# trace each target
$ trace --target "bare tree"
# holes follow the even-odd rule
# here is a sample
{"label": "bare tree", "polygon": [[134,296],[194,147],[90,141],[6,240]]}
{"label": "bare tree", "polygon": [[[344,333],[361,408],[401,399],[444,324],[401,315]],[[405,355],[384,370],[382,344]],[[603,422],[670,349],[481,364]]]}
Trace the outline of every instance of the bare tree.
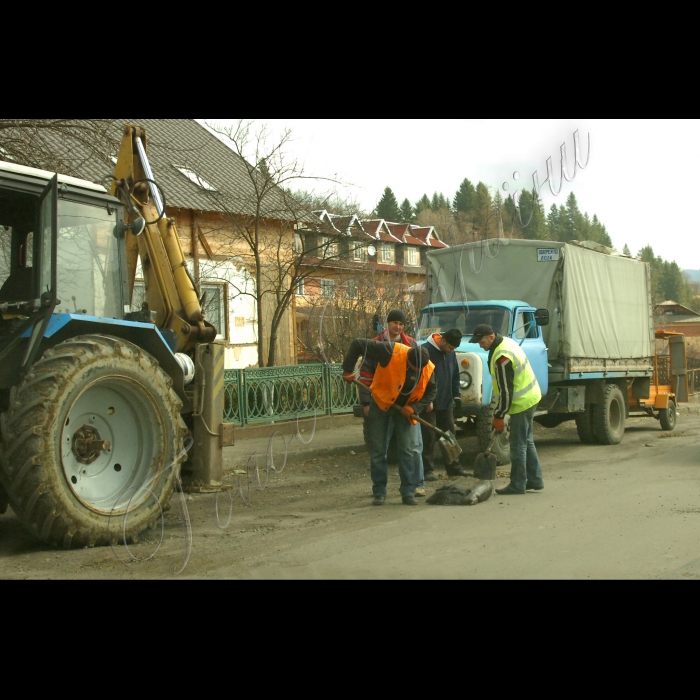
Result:
{"label": "bare tree", "polygon": [[410,335],[415,332],[417,320],[404,276],[400,273],[371,270],[369,274],[365,271],[362,276],[348,278],[341,284],[336,286],[334,294],[330,296],[320,296],[309,300],[309,320],[305,335],[301,340],[307,350],[314,353],[319,361],[326,363],[340,363],[354,338],[372,338],[377,334],[374,326],[375,316],[382,326],[386,327],[388,313],[393,309],[399,308],[405,311],[407,322],[405,331]]}
{"label": "bare tree", "polygon": [[110,119],[0,119],[0,160],[12,162],[27,166],[70,175],[77,174],[85,162],[98,162],[105,165],[108,172],[114,167],[109,157],[116,153],[118,146],[117,136],[120,130],[112,128],[116,120]]}
{"label": "bare tree", "polygon": [[[234,287],[234,294],[254,296],[256,302],[259,366],[275,366],[277,359],[277,342],[281,325],[302,281],[323,271],[346,257],[348,237],[328,222],[322,223],[312,212],[320,199],[304,189],[299,197],[293,191],[310,182],[332,185],[338,184],[334,179],[306,175],[301,165],[286,154],[292,132],[287,130],[278,138],[273,140],[265,125],[254,131],[252,122],[241,120],[231,127],[208,124],[240,157],[245,169],[245,182],[233,182],[230,190],[210,193],[222,214],[225,224],[213,235],[222,249],[237,250],[254,279],[254,285],[246,284],[244,288]],[[265,346],[266,336],[268,341],[267,352]]]}

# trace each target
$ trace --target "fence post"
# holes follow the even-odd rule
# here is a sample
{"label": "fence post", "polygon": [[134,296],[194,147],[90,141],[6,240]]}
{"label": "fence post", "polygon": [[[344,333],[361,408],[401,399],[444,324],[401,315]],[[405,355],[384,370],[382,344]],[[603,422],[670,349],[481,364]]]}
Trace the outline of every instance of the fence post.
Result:
{"label": "fence post", "polygon": [[248,403],[247,390],[245,378],[245,369],[241,369],[237,371],[237,377],[239,392],[239,408],[241,424],[244,428],[247,423],[247,413]]}

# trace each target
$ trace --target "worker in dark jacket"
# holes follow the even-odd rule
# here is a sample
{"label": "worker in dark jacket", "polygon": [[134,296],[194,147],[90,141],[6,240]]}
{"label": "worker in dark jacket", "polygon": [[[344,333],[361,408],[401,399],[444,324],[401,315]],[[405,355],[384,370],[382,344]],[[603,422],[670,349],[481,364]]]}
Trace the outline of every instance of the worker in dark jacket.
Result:
{"label": "worker in dark jacket", "polygon": [[434,367],[425,348],[410,348],[402,344],[361,339],[355,339],[343,360],[343,379],[351,384],[355,378],[356,361],[361,357],[370,358],[377,364],[371,388],[372,396],[369,408],[369,448],[373,489],[373,505],[380,506],[384,504],[387,493],[388,470],[387,455],[390,423],[397,438],[397,446],[402,500],[405,505],[416,505],[415,492],[420,480],[422,444],[421,432],[415,417],[427,408],[435,397],[437,390],[433,375]]}
{"label": "worker in dark jacket", "polygon": [[[424,412],[421,417],[441,430],[450,432],[456,435],[453,412],[453,407],[461,402],[459,380],[459,366],[454,352],[462,341],[462,332],[458,329],[452,329],[441,333],[432,335],[423,347],[427,348],[431,360],[435,366],[437,389],[433,410]],[[424,481],[437,481],[433,460],[436,433],[425,426],[421,426],[423,442],[422,460],[424,469]],[[468,476],[458,460],[445,465],[447,476]]]}

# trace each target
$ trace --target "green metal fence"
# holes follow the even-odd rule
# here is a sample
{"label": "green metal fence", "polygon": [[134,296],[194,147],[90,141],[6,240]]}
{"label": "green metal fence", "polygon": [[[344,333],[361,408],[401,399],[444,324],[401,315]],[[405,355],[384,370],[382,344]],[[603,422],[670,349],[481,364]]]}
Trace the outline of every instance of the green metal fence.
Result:
{"label": "green metal fence", "polygon": [[356,402],[356,389],[342,380],[342,365],[306,365],[296,366],[232,370],[225,371],[225,421],[239,425],[258,424],[314,416],[351,413]]}

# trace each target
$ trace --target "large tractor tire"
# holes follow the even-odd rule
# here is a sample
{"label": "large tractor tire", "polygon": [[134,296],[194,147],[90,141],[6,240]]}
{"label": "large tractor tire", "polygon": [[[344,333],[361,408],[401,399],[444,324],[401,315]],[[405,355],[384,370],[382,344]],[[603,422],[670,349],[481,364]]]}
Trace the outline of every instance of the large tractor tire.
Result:
{"label": "large tractor tire", "polygon": [[589,404],[584,412],[576,414],[575,419],[577,431],[580,441],[584,444],[596,444],[595,436],[593,431],[592,416],[594,409],[594,405]]}
{"label": "large tractor tire", "polygon": [[659,410],[659,417],[661,428],[665,431],[672,431],[675,429],[677,416],[676,411],[676,406],[674,400],[669,400],[667,409],[663,409]]}
{"label": "large tractor tire", "polygon": [[[485,452],[490,445],[493,439],[493,429],[492,425],[494,410],[492,405],[481,409],[477,416],[476,423],[476,430],[479,449],[481,453]],[[510,464],[511,460],[510,454],[509,425],[507,424],[505,430],[497,438],[492,449],[497,458],[498,465],[502,466]]]}
{"label": "large tractor tire", "polygon": [[12,389],[9,409],[1,416],[2,442],[2,479],[13,509],[27,527],[43,542],[65,549],[98,546],[120,541],[135,542],[145,529],[154,528],[171,498],[175,479],[185,455],[182,446],[186,429],[180,415],[181,401],[171,388],[172,382],[150,355],[127,341],[93,335],[74,338],[47,351],[20,385]]}
{"label": "large tractor tire", "polygon": [[615,384],[608,384],[605,389],[603,403],[593,405],[592,418],[592,428],[595,439],[600,445],[612,445],[619,444],[624,436],[626,417],[626,409],[625,398],[620,387]]}

